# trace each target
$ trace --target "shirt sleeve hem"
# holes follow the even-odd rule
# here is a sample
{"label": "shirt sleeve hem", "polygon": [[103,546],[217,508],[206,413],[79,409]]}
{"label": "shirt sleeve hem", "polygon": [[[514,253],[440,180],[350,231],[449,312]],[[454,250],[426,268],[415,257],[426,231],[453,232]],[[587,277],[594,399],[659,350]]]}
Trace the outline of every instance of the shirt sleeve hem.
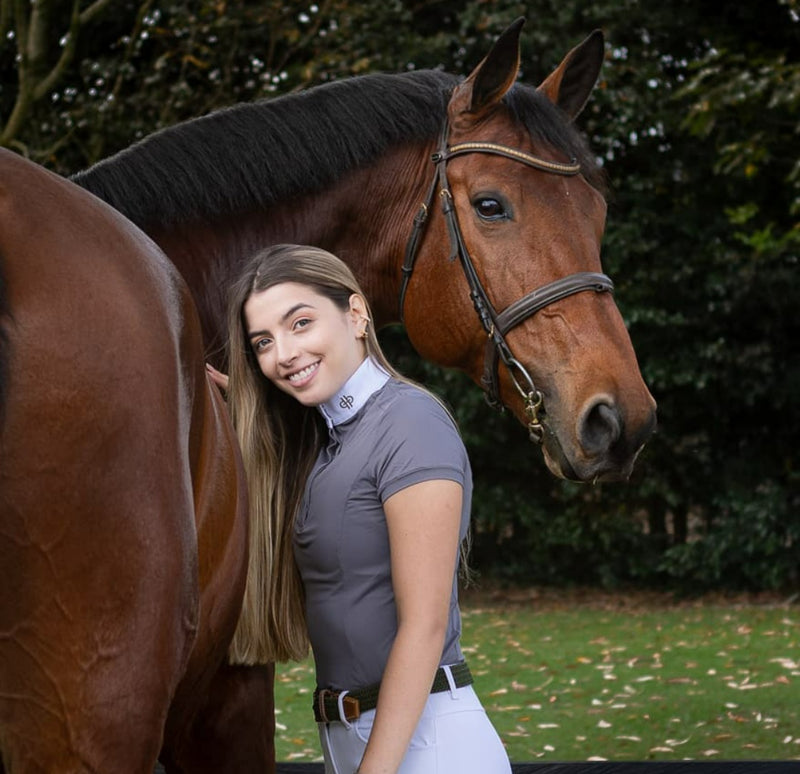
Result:
{"label": "shirt sleeve hem", "polygon": [[378,494],[382,503],[401,490],[418,483],[435,480],[451,480],[465,487],[465,478],[463,470],[453,467],[425,467],[405,474],[386,483],[380,490]]}

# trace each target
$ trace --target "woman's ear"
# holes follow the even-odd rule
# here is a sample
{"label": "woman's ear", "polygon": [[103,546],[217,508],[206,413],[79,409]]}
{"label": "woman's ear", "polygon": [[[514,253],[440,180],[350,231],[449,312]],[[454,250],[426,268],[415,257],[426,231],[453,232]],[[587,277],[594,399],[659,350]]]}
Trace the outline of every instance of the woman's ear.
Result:
{"label": "woman's ear", "polygon": [[357,338],[366,338],[367,332],[370,321],[367,312],[367,306],[363,297],[358,294],[352,294],[349,299],[350,307],[349,315],[352,323],[355,327]]}
{"label": "woman's ear", "polygon": [[350,313],[354,320],[359,320],[367,316],[365,299],[361,295],[353,293],[350,297],[349,301],[350,309]]}

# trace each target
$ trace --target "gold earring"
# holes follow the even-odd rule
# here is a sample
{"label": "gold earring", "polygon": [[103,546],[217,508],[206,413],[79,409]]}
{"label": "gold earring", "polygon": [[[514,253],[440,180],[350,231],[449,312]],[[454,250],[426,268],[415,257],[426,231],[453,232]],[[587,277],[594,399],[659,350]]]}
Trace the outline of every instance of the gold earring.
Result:
{"label": "gold earring", "polygon": [[360,335],[361,338],[366,338],[368,329],[369,323],[370,322],[368,317],[365,316],[361,318],[364,320],[364,327]]}

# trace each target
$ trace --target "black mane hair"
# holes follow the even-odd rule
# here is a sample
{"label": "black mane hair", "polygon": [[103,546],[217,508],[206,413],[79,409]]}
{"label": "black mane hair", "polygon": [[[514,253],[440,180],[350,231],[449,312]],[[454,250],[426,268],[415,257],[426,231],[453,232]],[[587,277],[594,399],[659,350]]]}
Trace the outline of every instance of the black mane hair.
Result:
{"label": "black mane hair", "polygon": [[[348,171],[367,164],[397,144],[432,140],[441,129],[449,97],[458,77],[435,70],[396,74],[375,74],[335,81],[302,92],[227,108],[159,131],[111,157],[72,177],[73,181],[111,204],[143,229],[230,213],[252,211],[298,195],[325,189]],[[506,104],[535,138],[582,162],[584,176],[599,187],[599,170],[580,135],[555,106],[534,89],[517,84],[505,98]]]}

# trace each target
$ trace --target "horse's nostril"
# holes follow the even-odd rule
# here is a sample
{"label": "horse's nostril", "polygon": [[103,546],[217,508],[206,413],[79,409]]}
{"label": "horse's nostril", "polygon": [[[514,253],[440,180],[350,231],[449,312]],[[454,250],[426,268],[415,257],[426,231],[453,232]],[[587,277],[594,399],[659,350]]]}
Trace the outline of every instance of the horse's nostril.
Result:
{"label": "horse's nostril", "polygon": [[589,455],[599,455],[609,451],[622,435],[622,420],[616,406],[604,400],[599,400],[584,413],[578,431],[580,441],[585,453]]}

